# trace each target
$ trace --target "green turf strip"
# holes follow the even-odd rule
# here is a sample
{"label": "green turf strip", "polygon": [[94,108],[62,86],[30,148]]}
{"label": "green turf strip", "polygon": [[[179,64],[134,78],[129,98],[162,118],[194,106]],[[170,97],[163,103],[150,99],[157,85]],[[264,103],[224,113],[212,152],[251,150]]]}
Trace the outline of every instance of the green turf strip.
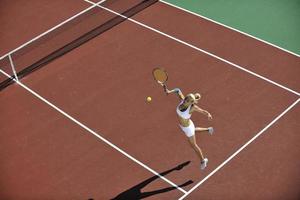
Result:
{"label": "green turf strip", "polygon": [[300,55],[300,0],[165,0],[168,2],[204,16],[244,32],[276,45]]}

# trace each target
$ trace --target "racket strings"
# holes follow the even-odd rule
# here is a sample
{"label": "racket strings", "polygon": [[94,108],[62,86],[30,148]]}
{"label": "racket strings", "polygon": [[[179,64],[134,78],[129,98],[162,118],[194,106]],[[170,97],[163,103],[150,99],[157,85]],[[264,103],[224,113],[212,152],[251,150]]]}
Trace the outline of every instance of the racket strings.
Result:
{"label": "racket strings", "polygon": [[160,68],[157,68],[153,70],[153,75],[156,81],[160,82],[161,83],[165,83],[167,81],[168,77],[167,72]]}

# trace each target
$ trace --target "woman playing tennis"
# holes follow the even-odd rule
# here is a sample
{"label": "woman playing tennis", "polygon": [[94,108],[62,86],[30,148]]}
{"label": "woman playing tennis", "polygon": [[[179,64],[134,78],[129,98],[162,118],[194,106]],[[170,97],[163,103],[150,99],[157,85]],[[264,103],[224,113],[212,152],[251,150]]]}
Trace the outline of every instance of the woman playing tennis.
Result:
{"label": "woman playing tennis", "polygon": [[200,108],[196,105],[202,96],[198,93],[193,94],[191,93],[185,96],[183,94],[179,88],[176,88],[172,90],[168,90],[168,89],[165,83],[167,82],[168,78],[167,72],[161,68],[155,68],[152,72],[154,79],[163,87],[166,94],[176,93],[179,98],[180,102],[176,109],[179,121],[179,125],[182,130],[188,138],[188,141],[200,159],[200,167],[202,170],[206,168],[208,161],[208,159],[204,157],[202,152],[196,142],[195,132],[197,131],[201,132],[202,131],[207,131],[211,134],[214,132],[212,127],[205,128],[195,127],[193,121],[189,118],[191,118],[193,112],[199,112],[207,116],[210,121],[212,119],[212,115],[207,111]]}
{"label": "woman playing tennis", "polygon": [[203,171],[207,165],[208,161],[208,159],[204,157],[202,152],[200,148],[197,144],[196,142],[195,131],[200,131],[198,132],[207,131],[211,134],[213,133],[213,128],[211,127],[206,128],[196,127],[195,126],[193,122],[190,118],[191,118],[193,112],[199,112],[207,116],[210,121],[212,119],[212,115],[207,111],[200,108],[196,105],[202,96],[198,93],[193,94],[191,93],[185,96],[183,94],[179,88],[176,88],[172,90],[168,90],[165,84],[160,84],[163,86],[164,90],[167,94],[175,93],[180,98],[180,102],[176,109],[179,121],[179,125],[182,130],[188,138],[188,141],[192,148],[193,148],[197,155],[200,159],[200,167]]}

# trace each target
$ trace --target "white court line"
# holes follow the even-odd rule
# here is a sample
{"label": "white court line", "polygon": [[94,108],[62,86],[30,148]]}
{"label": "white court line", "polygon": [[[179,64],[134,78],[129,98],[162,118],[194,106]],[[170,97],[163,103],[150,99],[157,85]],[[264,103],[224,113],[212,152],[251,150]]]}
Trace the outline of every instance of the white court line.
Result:
{"label": "white court line", "polygon": [[[105,143],[119,152],[125,156],[139,165],[146,169],[171,185],[182,192],[183,194],[187,193],[186,191],[168,179],[163,176],[162,176],[157,172],[152,169],[143,163],[127,153],[103,137],[99,134],[76,119],[62,110],[40,95],[28,87],[26,85],[15,79],[13,79],[17,84],[42,101],[60,113],[67,118],[75,123],[82,128],[101,140]],[[9,78],[11,78],[11,76],[2,70],[0,68],[0,72]]]}
{"label": "white court line", "polygon": [[0,61],[1,60],[5,57],[12,54],[17,51],[26,46],[39,39],[47,34],[52,31],[67,23],[80,15],[81,15],[87,12],[98,5],[106,1],[107,0],[101,0],[93,5],[71,17],[57,25],[46,31],[30,40],[22,45],[11,51],[0,57]]}
{"label": "white court line", "polygon": [[[218,56],[214,54],[197,47],[191,44],[179,39],[165,33],[149,26],[135,20],[131,18],[129,18],[110,9],[102,6],[100,5],[96,5],[99,7],[110,12],[120,16],[130,21],[143,27],[153,31],[167,37],[180,43],[190,47],[196,50],[206,54],[217,59],[230,65],[259,78],[268,82],[281,88],[297,95],[298,96],[300,96],[300,93],[297,92],[287,87],[280,84],[265,77],[247,69]],[[96,4],[88,0],[83,0],[85,1],[95,5]]]}
{"label": "white court line", "polygon": [[300,57],[298,54],[283,48],[269,42],[262,39],[256,37],[247,33],[243,32],[239,30],[229,26],[221,23],[209,18],[194,12],[188,10],[170,3],[163,0],[158,0],[161,2],[168,5],[186,12],[191,14],[209,21],[219,25],[227,28],[234,31],[247,36],[264,43],[279,49],[283,51],[298,57]]}
{"label": "white court line", "polygon": [[[16,83],[38,98],[42,101],[49,105],[51,107],[56,110],[69,119],[78,125],[98,138],[127,157],[143,167],[154,174],[158,176],[162,179],[178,189],[179,190],[185,194],[189,193],[179,187],[175,184],[159,174],[144,164],[134,158],[101,136],[94,131],[78,121],[50,102],[32,90],[22,83],[14,79],[13,79]],[[159,31],[143,24],[132,19],[126,17],[104,7],[98,5],[92,2],[85,0],[85,1],[94,4],[90,8],[97,6],[114,13],[140,25],[159,33],[177,41],[181,43],[191,47],[197,50],[222,60],[222,58],[220,58],[201,49],[182,41],[175,38]],[[5,55],[0,58],[1,59],[27,45],[35,39],[39,38],[35,38],[30,41],[24,44],[18,48]],[[11,79],[10,75],[6,74],[3,70],[0,69],[0,72],[4,74]],[[288,88],[284,88],[286,87],[278,85],[277,86],[281,87],[288,90]],[[51,31],[57,27],[60,25],[56,25],[58,26],[52,28]],[[82,14],[83,13],[78,13],[74,18],[80,14]],[[252,71],[252,75],[256,75]],[[299,95],[299,92],[295,94]],[[271,81],[267,79],[266,81]],[[229,64],[231,63],[228,60]],[[297,103],[299,100],[298,98]],[[40,37],[42,37],[41,34]]]}
{"label": "white court line", "polygon": [[244,149],[261,135],[269,128],[275,123],[290,110],[300,101],[300,98],[299,98],[287,108],[265,127],[260,131],[251,139],[241,147],[233,154],[228,158],[221,164],[208,175],[198,183],[186,193],[181,197],[178,199],[180,200],[184,199],[186,197],[197,188],[218,171],[231,160]]}
{"label": "white court line", "polygon": [[8,55],[11,67],[16,80],[17,82],[18,80],[18,78],[15,68],[11,55]]}

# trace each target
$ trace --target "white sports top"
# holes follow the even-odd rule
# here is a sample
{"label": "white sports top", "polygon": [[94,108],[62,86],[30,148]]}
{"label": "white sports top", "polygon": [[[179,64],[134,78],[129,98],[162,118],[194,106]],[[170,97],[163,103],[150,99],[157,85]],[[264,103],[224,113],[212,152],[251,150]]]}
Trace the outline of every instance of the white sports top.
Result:
{"label": "white sports top", "polygon": [[178,115],[179,116],[184,119],[190,119],[191,115],[189,112],[190,112],[191,104],[185,111],[181,112],[183,111],[180,111],[179,107],[183,102],[182,100],[179,105],[177,107],[176,111]]}

